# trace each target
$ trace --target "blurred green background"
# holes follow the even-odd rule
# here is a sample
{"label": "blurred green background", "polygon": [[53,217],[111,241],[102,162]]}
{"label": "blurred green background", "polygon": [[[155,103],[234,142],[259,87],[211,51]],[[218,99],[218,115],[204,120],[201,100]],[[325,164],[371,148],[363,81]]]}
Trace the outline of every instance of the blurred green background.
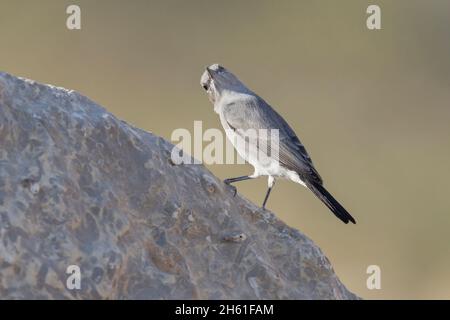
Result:
{"label": "blurred green background", "polygon": [[[339,277],[348,288],[362,297],[375,299],[388,298],[450,298],[450,169],[450,1],[418,1],[408,0],[386,1],[180,1],[124,1],[0,0],[0,69],[16,75],[77,90],[105,107],[120,118],[168,139],[175,128],[193,129],[193,120],[204,120],[203,128],[220,128],[220,123],[198,81],[206,65],[219,62],[231,70],[279,111],[297,132],[309,151],[328,188],[358,220],[357,226],[343,225],[306,189],[286,181],[278,182],[267,206],[288,224],[301,230],[315,241],[330,259]],[[238,188],[241,194],[260,205],[266,189],[266,179],[239,183]],[[213,165],[208,168],[222,179],[252,172],[248,165]],[[382,11],[382,31],[369,31],[366,27],[366,9],[369,4],[379,4]],[[77,3],[81,8],[82,28],[79,32],[66,29],[66,6]],[[366,268],[373,264],[380,265],[382,274],[382,290],[368,290]]]}

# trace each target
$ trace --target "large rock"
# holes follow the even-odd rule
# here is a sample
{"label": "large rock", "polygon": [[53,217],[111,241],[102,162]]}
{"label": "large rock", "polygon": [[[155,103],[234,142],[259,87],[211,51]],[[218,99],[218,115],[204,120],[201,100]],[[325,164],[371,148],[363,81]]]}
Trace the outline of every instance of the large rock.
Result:
{"label": "large rock", "polygon": [[[287,226],[269,212],[265,212],[239,196],[234,197],[228,188],[201,165],[175,165],[170,160],[171,144],[160,138],[117,119],[103,108],[76,92],[42,84],[0,73],[0,298],[63,299],[199,299],[352,299],[356,297],[341,284],[327,259],[313,242],[300,232]],[[81,273],[81,289],[67,289],[67,268],[71,265],[79,265]]]}

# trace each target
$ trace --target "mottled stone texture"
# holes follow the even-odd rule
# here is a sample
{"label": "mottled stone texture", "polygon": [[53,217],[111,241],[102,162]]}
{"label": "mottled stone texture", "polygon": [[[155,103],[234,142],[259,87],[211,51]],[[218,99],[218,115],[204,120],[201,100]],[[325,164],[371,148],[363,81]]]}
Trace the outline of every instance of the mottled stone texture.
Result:
{"label": "mottled stone texture", "polygon": [[[0,298],[63,299],[342,299],[356,298],[339,281],[327,259],[313,242],[297,230],[290,228],[269,212],[265,212],[239,196],[234,197],[221,181],[200,165],[175,165],[169,160],[172,145],[161,138],[119,120],[95,103],[73,91],[42,84],[0,73]],[[78,265],[81,269],[81,290],[68,290],[66,286],[68,265]]]}

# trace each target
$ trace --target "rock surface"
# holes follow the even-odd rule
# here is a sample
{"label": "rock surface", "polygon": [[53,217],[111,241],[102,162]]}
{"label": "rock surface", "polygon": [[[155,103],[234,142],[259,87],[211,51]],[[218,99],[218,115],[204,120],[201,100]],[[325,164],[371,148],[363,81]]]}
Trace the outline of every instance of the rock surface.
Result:
{"label": "rock surface", "polygon": [[[313,242],[297,230],[290,228],[269,212],[264,212],[248,201],[232,194],[220,181],[201,165],[173,165],[170,160],[172,145],[161,138],[120,121],[103,108],[76,92],[42,84],[0,73],[0,299],[258,299],[352,299],[356,297],[341,284],[327,259]],[[67,289],[67,268],[71,265],[79,266],[81,274],[81,289]]]}

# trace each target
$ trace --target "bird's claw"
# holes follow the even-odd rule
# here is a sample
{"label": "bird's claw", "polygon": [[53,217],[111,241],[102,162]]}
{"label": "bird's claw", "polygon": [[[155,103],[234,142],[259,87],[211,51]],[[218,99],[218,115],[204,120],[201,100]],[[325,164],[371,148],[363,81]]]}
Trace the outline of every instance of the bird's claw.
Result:
{"label": "bird's claw", "polygon": [[237,188],[229,183],[227,180],[224,180],[225,185],[230,189],[231,189],[231,190],[233,197],[235,197],[237,193]]}

